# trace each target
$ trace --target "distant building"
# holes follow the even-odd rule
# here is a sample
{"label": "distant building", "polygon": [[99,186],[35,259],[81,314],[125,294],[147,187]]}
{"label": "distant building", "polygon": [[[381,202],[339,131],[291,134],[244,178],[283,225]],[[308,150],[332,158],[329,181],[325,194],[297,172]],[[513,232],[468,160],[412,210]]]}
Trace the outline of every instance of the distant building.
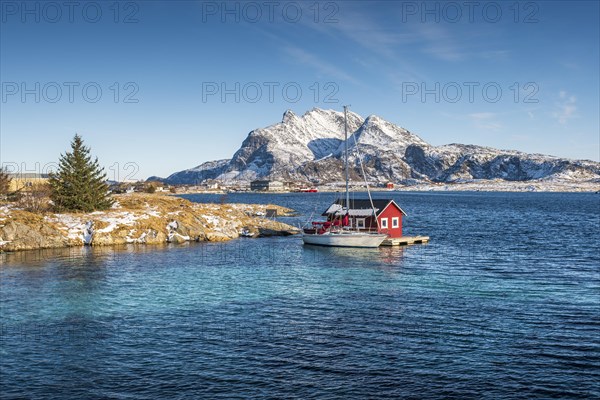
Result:
{"label": "distant building", "polygon": [[253,191],[280,191],[284,190],[284,185],[281,181],[258,180],[253,180],[250,185],[250,189]]}
{"label": "distant building", "polygon": [[387,182],[386,184],[386,188],[390,190],[393,190],[395,187],[394,183],[390,182]]}
{"label": "distant building", "polygon": [[204,186],[208,189],[219,189],[220,187],[219,182],[215,181],[208,181],[204,183]]}
{"label": "distant building", "polygon": [[265,191],[269,190],[269,185],[270,181],[266,180],[255,180],[250,182],[250,187],[252,191]]}
{"label": "distant building", "polygon": [[285,188],[285,186],[283,182],[277,181],[271,181],[269,184],[269,189],[267,190],[274,191],[283,191]]}
{"label": "distant building", "polygon": [[30,173],[14,173],[8,174],[11,179],[9,189],[10,192],[13,192],[33,187],[38,185],[47,183],[49,179],[48,174]]}

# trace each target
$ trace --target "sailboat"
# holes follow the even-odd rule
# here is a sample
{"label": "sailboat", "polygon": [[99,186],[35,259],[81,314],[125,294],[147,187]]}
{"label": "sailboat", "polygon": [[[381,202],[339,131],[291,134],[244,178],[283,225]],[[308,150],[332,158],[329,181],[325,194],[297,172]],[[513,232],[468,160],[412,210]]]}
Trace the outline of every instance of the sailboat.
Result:
{"label": "sailboat", "polygon": [[[304,244],[337,247],[353,247],[374,248],[379,247],[388,236],[387,234],[380,231],[375,209],[368,186],[365,182],[369,198],[370,210],[366,209],[352,210],[349,192],[348,152],[347,111],[347,106],[344,106],[344,122],[345,144],[344,153],[345,175],[345,197],[344,201],[339,201],[333,204],[324,214],[328,216],[328,220],[321,222],[312,222],[312,227],[304,228],[302,237]],[[374,231],[371,226],[368,227],[364,225],[365,218],[375,222],[376,228]],[[360,213],[363,218],[351,218],[356,223],[350,224],[350,218],[355,216]],[[361,224],[355,221],[361,221]]]}

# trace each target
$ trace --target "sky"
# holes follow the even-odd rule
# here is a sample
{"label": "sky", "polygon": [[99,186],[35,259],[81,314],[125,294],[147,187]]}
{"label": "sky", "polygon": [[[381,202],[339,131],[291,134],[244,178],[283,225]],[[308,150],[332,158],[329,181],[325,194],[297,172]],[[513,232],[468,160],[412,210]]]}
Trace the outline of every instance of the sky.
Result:
{"label": "sky", "polygon": [[339,110],[345,105],[364,117],[374,114],[416,133],[433,145],[465,143],[600,162],[599,1],[433,1],[264,1],[248,2],[150,1],[0,1],[0,164],[12,172],[45,172],[54,167],[76,133],[81,135],[112,180],[141,180],[153,175],[164,177],[210,160],[230,158],[251,130],[277,123],[288,108],[301,115],[315,107]]}

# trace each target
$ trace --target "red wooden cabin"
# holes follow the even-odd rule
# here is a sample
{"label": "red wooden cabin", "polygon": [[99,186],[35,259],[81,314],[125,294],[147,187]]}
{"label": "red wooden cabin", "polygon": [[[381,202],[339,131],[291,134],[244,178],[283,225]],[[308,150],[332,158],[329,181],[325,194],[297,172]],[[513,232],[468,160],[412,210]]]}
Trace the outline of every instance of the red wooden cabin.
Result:
{"label": "red wooden cabin", "polygon": [[[346,203],[345,199],[339,199],[328,208],[323,214],[332,225],[338,223],[348,214],[348,224],[351,228],[363,231],[377,231],[378,227],[373,214],[373,209],[371,203],[368,199],[350,200],[350,208],[346,211]],[[379,224],[379,232],[386,233],[392,238],[397,238],[402,237],[402,217],[407,215],[397,204],[396,202],[390,199],[374,199],[373,204],[375,211],[375,215]]]}

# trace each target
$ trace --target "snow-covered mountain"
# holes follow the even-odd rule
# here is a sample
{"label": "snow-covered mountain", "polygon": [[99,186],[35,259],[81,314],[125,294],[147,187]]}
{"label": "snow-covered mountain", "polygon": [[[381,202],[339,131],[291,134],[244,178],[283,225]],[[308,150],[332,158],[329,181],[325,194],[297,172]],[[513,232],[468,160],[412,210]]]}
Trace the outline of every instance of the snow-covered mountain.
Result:
{"label": "snow-covered mountain", "polygon": [[[511,181],[519,181],[545,179],[555,180],[600,181],[600,162],[574,160],[471,145],[452,144],[433,147],[416,135],[375,115],[364,118],[354,112],[348,112],[348,144],[351,175],[357,180],[360,176],[359,153],[362,158],[367,179],[373,182],[411,182],[418,181],[453,182],[477,179],[501,179]],[[343,181],[344,129],[344,112],[314,108],[300,117],[289,110],[284,113],[282,121],[273,125],[251,131],[231,160],[210,161],[188,170],[177,172],[163,180],[170,184],[198,184],[210,178],[226,182],[250,181],[258,178],[326,183]]]}
{"label": "snow-covered mountain", "polygon": [[208,161],[196,167],[178,172],[171,175],[165,179],[156,176],[152,176],[147,179],[147,181],[162,181],[171,184],[197,184],[209,179],[216,179],[229,164],[230,159],[222,159],[224,160]]}

